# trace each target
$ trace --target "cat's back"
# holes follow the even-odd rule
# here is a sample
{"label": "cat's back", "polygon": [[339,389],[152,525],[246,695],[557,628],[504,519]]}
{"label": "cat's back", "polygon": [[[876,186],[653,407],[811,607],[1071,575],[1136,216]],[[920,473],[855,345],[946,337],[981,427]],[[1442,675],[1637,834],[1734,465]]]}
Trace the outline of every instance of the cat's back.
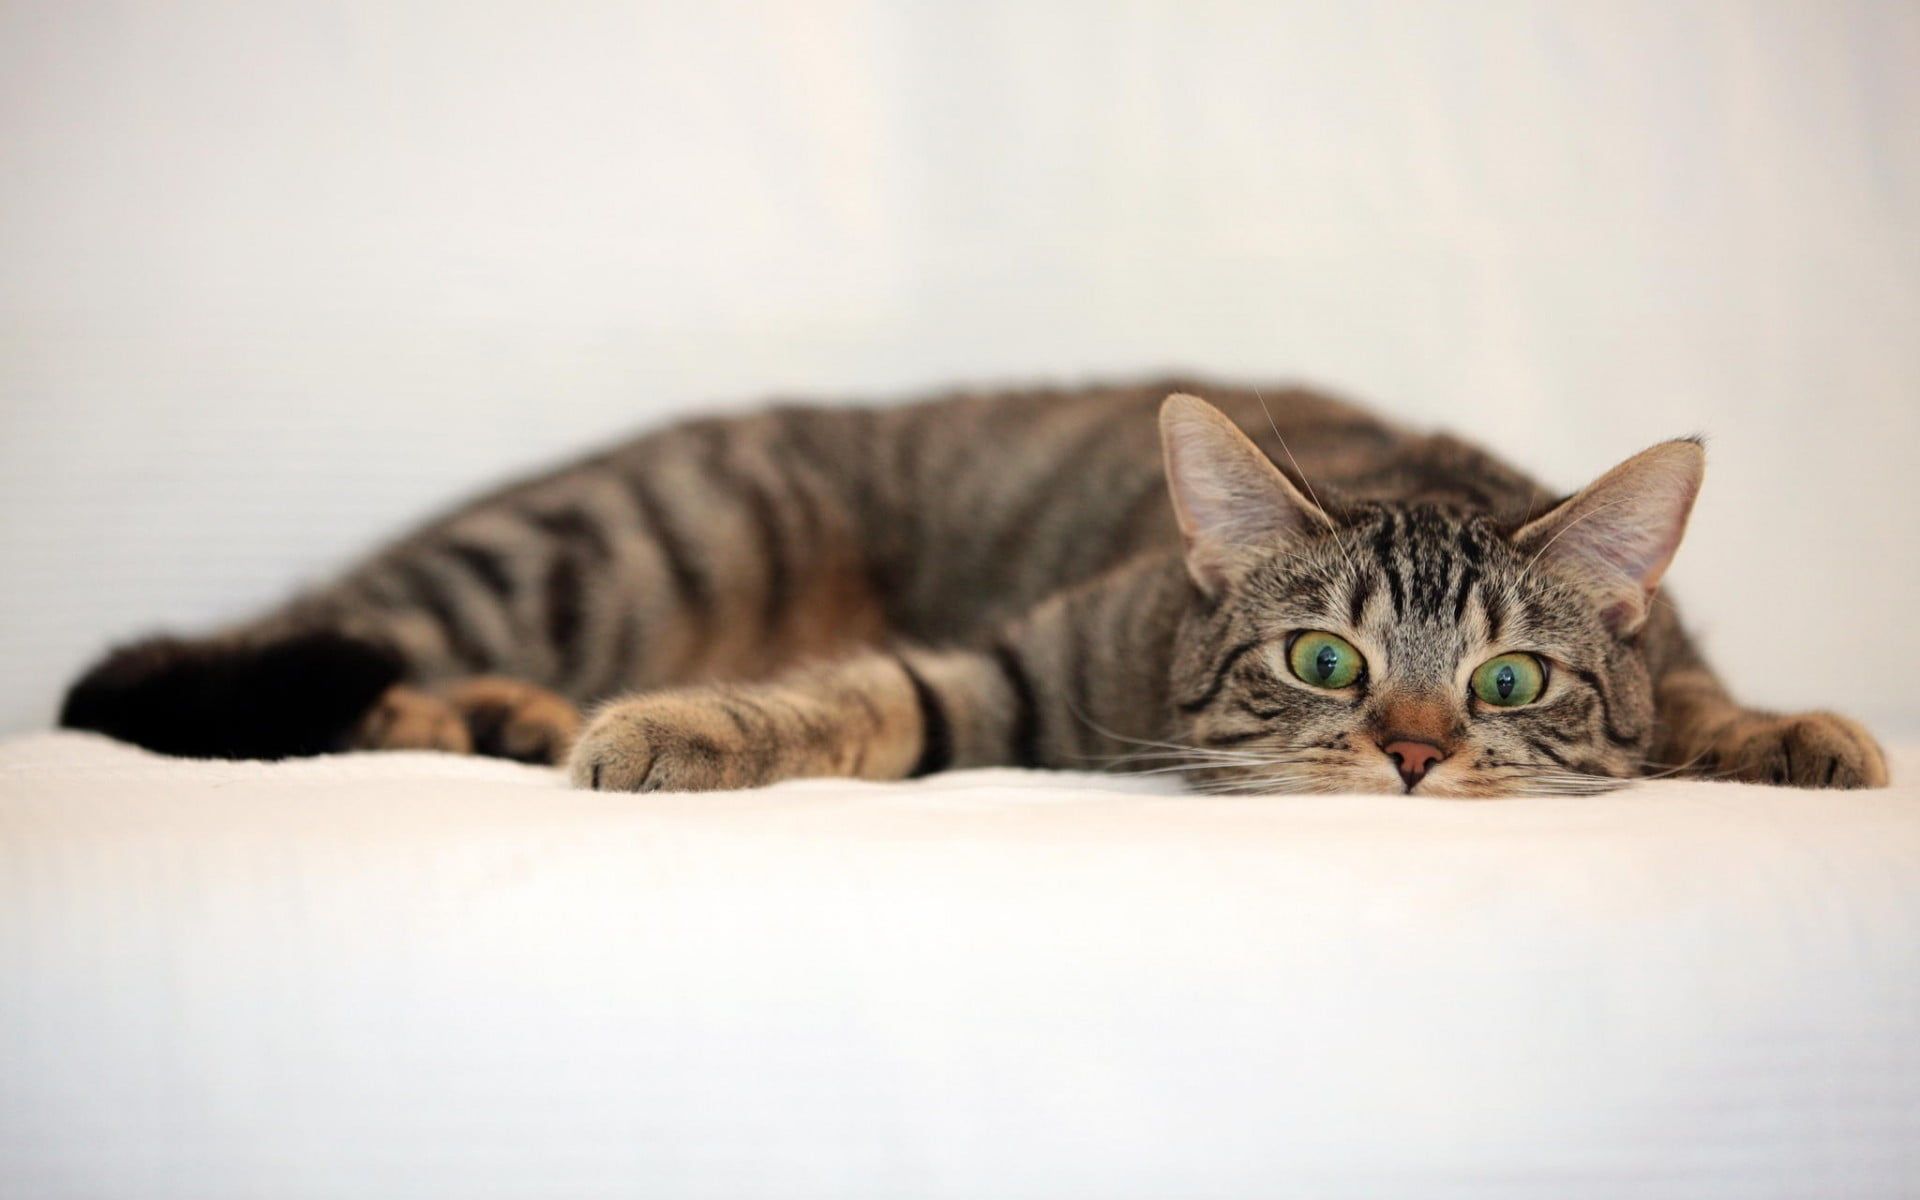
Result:
{"label": "cat's back", "polygon": [[[871,516],[871,557],[895,623],[929,636],[949,636],[1028,606],[1052,591],[1098,574],[1145,551],[1176,545],[1177,536],[1164,479],[1156,416],[1159,405],[1174,392],[1198,395],[1224,410],[1279,466],[1332,506],[1347,501],[1437,502],[1517,516],[1546,494],[1532,481],[1485,451],[1453,437],[1414,432],[1342,398],[1309,388],[1229,384],[1173,375],[1119,384],[948,393],[895,407],[815,411],[822,425],[807,436],[819,452],[850,462],[860,504]],[[809,420],[788,409],[789,431]]]}
{"label": "cat's back", "polygon": [[1486,449],[1450,434],[1410,429],[1352,400],[1309,387],[1231,383],[1184,376],[1163,376],[1130,383],[949,393],[879,411],[896,444],[895,477],[907,492],[958,483],[969,487],[968,498],[987,502],[974,516],[995,511],[1029,513],[1053,500],[1107,514],[1160,481],[1161,459],[1155,414],[1171,393],[1195,394],[1225,412],[1282,470],[1324,492],[1326,501],[1436,502],[1500,511],[1546,494],[1536,482]]}
{"label": "cat's back", "polygon": [[[1156,412],[1170,393],[1197,394],[1225,411],[1278,466],[1329,506],[1348,500],[1434,500],[1518,515],[1545,495],[1521,474],[1465,442],[1413,432],[1343,399],[1307,388],[1235,385],[1173,375],[1120,384],[954,391],[894,404],[781,404],[747,415],[702,418],[664,429],[467,502],[372,556],[322,598],[348,607],[389,602],[453,559],[462,580],[518,603],[528,563],[557,562],[574,574],[546,579],[544,593],[591,590],[613,608],[647,598],[627,577],[655,560],[718,629],[743,632],[697,660],[712,670],[737,673],[766,658],[767,642],[753,630],[801,625],[788,612],[809,589],[838,597],[821,624],[834,638],[877,627],[928,640],[959,639],[1145,553],[1174,550],[1178,537],[1163,472]],[[820,647],[782,635],[793,654]]]}

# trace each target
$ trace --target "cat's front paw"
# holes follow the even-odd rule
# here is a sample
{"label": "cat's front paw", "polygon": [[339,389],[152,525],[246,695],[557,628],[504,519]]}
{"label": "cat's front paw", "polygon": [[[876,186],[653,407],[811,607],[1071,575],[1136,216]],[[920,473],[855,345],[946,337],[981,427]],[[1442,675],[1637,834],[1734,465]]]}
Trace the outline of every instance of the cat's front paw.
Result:
{"label": "cat's front paw", "polygon": [[1734,723],[1717,738],[1710,762],[1703,766],[1718,777],[1756,783],[1813,788],[1869,788],[1886,786],[1889,777],[1884,755],[1874,738],[1856,722],[1832,713],[1816,712],[1783,716],[1751,714]]}
{"label": "cat's front paw", "polygon": [[601,711],[580,735],[571,755],[570,772],[574,785],[598,790],[651,792],[728,790],[758,786],[777,778],[775,753],[733,706],[718,696],[665,694],[622,701]]}

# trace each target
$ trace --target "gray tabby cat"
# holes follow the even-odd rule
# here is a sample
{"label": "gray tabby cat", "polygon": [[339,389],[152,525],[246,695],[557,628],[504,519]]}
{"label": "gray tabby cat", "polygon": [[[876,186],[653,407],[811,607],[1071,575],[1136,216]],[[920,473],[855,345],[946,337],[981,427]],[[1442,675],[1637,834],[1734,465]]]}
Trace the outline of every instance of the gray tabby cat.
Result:
{"label": "gray tabby cat", "polygon": [[1677,773],[1800,786],[1877,787],[1888,779],[1880,748],[1855,722],[1827,713],[1780,715],[1740,707],[1697,654],[1656,588],[1677,549],[1705,467],[1698,442],[1663,442],[1560,501],[1509,466],[1454,438],[1411,433],[1326,396],[1173,383],[1148,386],[954,396],[890,409],[794,407],[673,427],[465,505],[266,617],[202,640],[157,639],[116,650],[70,691],[62,721],[180,755],[269,758],[353,748],[432,748],[568,764],[579,786],[637,791],[742,788],[805,775],[895,779],[987,765],[1178,770],[1203,789],[1257,792],[1402,791],[1441,796],[1597,791],[1646,773]]}

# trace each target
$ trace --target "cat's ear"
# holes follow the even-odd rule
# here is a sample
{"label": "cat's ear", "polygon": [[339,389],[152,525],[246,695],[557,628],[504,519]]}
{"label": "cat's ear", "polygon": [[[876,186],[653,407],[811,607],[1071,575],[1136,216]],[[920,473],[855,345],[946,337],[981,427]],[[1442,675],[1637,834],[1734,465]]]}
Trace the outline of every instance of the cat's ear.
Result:
{"label": "cat's ear", "polygon": [[1193,395],[1173,394],[1161,405],[1160,428],[1170,492],[1185,547],[1189,573],[1207,595],[1216,595],[1243,566],[1290,543],[1324,531],[1332,523],[1320,509],[1300,493],[1249,438],[1219,410]]}
{"label": "cat's ear", "polygon": [[1699,440],[1663,442],[1627,460],[1543,516],[1528,523],[1513,536],[1516,545],[1530,560],[1582,585],[1600,601],[1603,620],[1616,635],[1629,636],[1644,623],[1652,595],[1678,549],[1704,474],[1705,452]]}

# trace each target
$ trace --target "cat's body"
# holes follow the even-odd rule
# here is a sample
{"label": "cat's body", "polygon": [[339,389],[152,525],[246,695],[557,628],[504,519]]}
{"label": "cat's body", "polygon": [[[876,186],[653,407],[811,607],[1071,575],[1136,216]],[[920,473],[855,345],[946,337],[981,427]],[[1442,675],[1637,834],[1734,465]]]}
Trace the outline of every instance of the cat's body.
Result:
{"label": "cat's body", "polygon": [[[1649,770],[1684,769],[1781,782],[1870,786],[1886,779],[1878,748],[1852,723],[1823,714],[1781,719],[1734,706],[1693,651],[1668,605],[1649,603],[1698,485],[1697,446],[1659,447],[1565,504],[1520,473],[1455,438],[1415,434],[1316,393],[1212,387],[1182,380],[1131,387],[958,396],[893,408],[791,408],[673,427],[463,506],[264,619],[199,642],[158,641],[118,651],[73,689],[62,720],[175,753],[266,758],[359,746],[426,746],[556,760],[571,746],[574,778],[588,786],[634,789],[748,786],[802,774],[895,778],[967,765],[1178,767],[1214,785],[1276,790],[1401,788],[1445,795],[1582,789]],[[1495,705],[1475,700],[1473,670],[1499,652],[1542,674],[1538,700],[1512,709],[1513,667]],[[1288,665],[1304,634],[1330,639],[1317,666]],[[1201,392],[1227,419],[1191,400],[1160,404],[1172,392]],[[592,722],[578,732],[575,708],[610,699]],[[1357,661],[1354,680],[1318,668]]]}

